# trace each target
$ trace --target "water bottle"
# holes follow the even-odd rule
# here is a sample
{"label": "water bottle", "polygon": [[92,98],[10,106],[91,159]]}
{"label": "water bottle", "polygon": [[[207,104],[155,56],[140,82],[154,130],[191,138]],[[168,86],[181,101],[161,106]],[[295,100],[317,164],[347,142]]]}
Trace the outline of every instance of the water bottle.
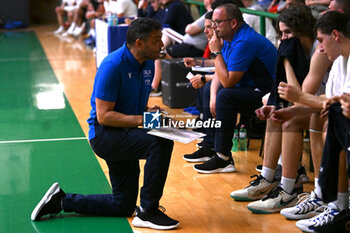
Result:
{"label": "water bottle", "polygon": [[245,125],[241,125],[241,127],[239,133],[239,150],[242,151],[247,151],[247,131],[245,127]]}
{"label": "water bottle", "polygon": [[234,131],[233,140],[232,138],[233,144],[231,151],[233,152],[237,152],[238,150],[238,142],[239,144],[238,136],[239,138],[238,133],[239,135],[238,130],[239,129],[235,129]]}
{"label": "water bottle", "polygon": [[109,26],[117,26],[118,22],[118,19],[116,15],[112,14],[110,14],[107,19],[107,22]]}

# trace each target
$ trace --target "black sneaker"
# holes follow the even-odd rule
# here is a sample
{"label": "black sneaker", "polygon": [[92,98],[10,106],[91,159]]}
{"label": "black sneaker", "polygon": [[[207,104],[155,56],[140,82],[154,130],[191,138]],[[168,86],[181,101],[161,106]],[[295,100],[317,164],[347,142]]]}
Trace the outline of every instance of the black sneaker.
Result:
{"label": "black sneaker", "polygon": [[262,169],[263,165],[257,165],[255,169],[257,171],[260,173],[262,172]]}
{"label": "black sneaker", "polygon": [[202,173],[210,174],[211,173],[225,173],[234,172],[236,171],[236,167],[235,166],[232,158],[226,161],[220,158],[215,154],[211,159],[201,164],[194,165],[194,168],[197,172]]}
{"label": "black sneaker", "polygon": [[158,97],[162,96],[162,92],[161,91],[157,89],[153,89],[150,93],[150,95],[148,96],[153,97]]}
{"label": "black sneaker", "polygon": [[341,211],[340,213],[335,216],[333,220],[325,224],[314,228],[315,233],[316,232],[323,233],[335,232],[340,233],[350,233],[350,210],[348,209]]}
{"label": "black sneaker", "polygon": [[37,205],[33,211],[31,215],[31,220],[34,221],[38,221],[43,216],[49,214],[55,215],[62,211],[62,208],[61,201],[66,195],[59,186],[57,182],[51,186]]}
{"label": "black sneaker", "polygon": [[191,154],[187,154],[183,156],[184,159],[189,162],[205,162],[209,160],[215,155],[216,155],[215,151],[207,147],[202,147],[195,152]]}
{"label": "black sneaker", "polygon": [[307,175],[306,171],[304,166],[302,166],[298,169],[298,173],[297,171],[299,178],[300,182],[305,183],[309,182],[310,179],[309,178]]}
{"label": "black sneaker", "polygon": [[136,210],[135,216],[132,222],[133,226],[138,227],[150,228],[160,230],[168,230],[176,228],[179,224],[179,222],[169,217],[164,213],[165,209],[161,207],[162,211],[160,209],[148,210],[141,211],[140,207],[137,207]]}

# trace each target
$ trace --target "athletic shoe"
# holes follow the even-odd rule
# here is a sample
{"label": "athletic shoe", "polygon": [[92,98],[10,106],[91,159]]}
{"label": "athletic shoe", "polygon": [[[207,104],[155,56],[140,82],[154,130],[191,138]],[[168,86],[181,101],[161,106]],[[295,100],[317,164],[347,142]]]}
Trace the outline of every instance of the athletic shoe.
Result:
{"label": "athletic shoe", "polygon": [[311,191],[311,195],[306,193],[298,195],[298,199],[299,199],[298,203],[294,206],[289,208],[282,209],[280,213],[284,216],[289,219],[297,220],[310,218],[315,216],[323,212],[326,206],[322,199],[318,198],[315,192]]}
{"label": "athletic shoe", "polygon": [[179,224],[179,222],[169,217],[164,213],[165,209],[161,207],[162,211],[160,209],[146,210],[140,211],[142,210],[138,207],[137,206],[135,216],[132,222],[133,226],[138,227],[150,228],[160,230],[167,230],[176,228]]}
{"label": "athletic shoe", "polygon": [[298,170],[297,172],[299,177],[300,182],[305,183],[309,182],[310,179],[309,178],[307,175],[306,171],[304,166],[301,166]]}
{"label": "athletic shoe", "polygon": [[331,232],[342,233],[350,233],[350,210],[348,209],[342,211],[337,215],[335,216],[334,220],[328,223],[318,227],[315,227],[314,230],[319,233],[327,233]]}
{"label": "athletic shoe", "polygon": [[244,189],[233,191],[230,196],[236,201],[252,201],[259,200],[265,196],[274,188],[279,184],[275,181],[269,183],[263,176],[259,175],[254,175],[250,177],[252,178],[256,177],[256,179],[251,181],[250,180],[250,185],[244,188]]}
{"label": "athletic shoe", "polygon": [[48,214],[55,215],[62,211],[62,208],[61,201],[66,195],[59,186],[57,182],[51,186],[37,205],[33,211],[31,215],[31,219],[32,221],[36,221],[40,220],[41,217]]}
{"label": "athletic shoe", "polygon": [[262,169],[263,165],[257,165],[255,169],[257,171],[260,173],[262,172]]}
{"label": "athletic shoe", "polygon": [[307,232],[315,232],[315,227],[320,227],[324,225],[329,224],[335,219],[335,216],[339,214],[339,208],[332,202],[328,204],[327,208],[325,208],[324,212],[323,212],[316,216],[309,219],[300,220],[296,222],[296,226],[301,230]]}
{"label": "athletic shoe", "polygon": [[73,35],[74,31],[76,27],[76,26],[73,22],[70,27],[68,29],[66,33],[68,34],[66,35]]}
{"label": "athletic shoe", "polygon": [[75,37],[78,37],[83,31],[85,27],[85,23],[81,23],[83,24],[79,27],[80,26],[76,26],[74,30],[72,35]]}
{"label": "athletic shoe", "polygon": [[150,97],[158,97],[162,96],[162,94],[161,90],[153,89],[150,93]]}
{"label": "athletic shoe", "polygon": [[253,202],[249,204],[248,204],[247,208],[254,213],[259,214],[266,214],[279,212],[282,210],[281,209],[295,205],[297,201],[297,194],[294,190],[292,194],[289,194],[283,190],[281,186],[277,186],[267,194],[267,196],[258,201]]}
{"label": "athletic shoe", "polygon": [[211,159],[216,153],[215,151],[207,147],[202,147],[195,152],[191,154],[187,154],[183,156],[184,159],[189,162],[205,162]]}
{"label": "athletic shoe", "polygon": [[197,172],[202,173],[208,174],[213,173],[224,173],[235,172],[236,170],[232,157],[228,160],[227,161],[220,158],[215,154],[211,159],[207,161],[202,164],[198,164],[194,165],[194,168]]}
{"label": "athletic shoe", "polygon": [[65,30],[63,26],[61,26],[53,33],[56,34],[60,34],[64,32]]}
{"label": "athletic shoe", "polygon": [[203,141],[201,142],[199,142],[196,144],[197,148],[202,148],[203,146]]}

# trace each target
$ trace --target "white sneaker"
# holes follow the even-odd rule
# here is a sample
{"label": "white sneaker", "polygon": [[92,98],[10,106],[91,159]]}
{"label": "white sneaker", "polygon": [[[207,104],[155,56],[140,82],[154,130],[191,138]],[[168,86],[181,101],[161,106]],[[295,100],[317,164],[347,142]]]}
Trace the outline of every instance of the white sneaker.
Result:
{"label": "white sneaker", "polygon": [[266,214],[279,212],[282,210],[281,209],[295,205],[297,201],[297,194],[295,191],[291,194],[289,194],[283,190],[281,186],[277,186],[277,187],[270,191],[267,196],[258,201],[253,202],[249,204],[248,204],[247,208],[254,213],[261,214]]}
{"label": "white sneaker", "polygon": [[69,27],[67,31],[67,35],[73,35],[76,25],[75,27],[75,23],[72,23],[70,27]]}
{"label": "white sneaker", "polygon": [[296,226],[303,231],[308,232],[315,232],[314,229],[315,227],[319,227],[331,222],[332,222],[336,215],[338,215],[340,211],[338,207],[334,203],[330,202],[323,212],[316,216],[309,219],[300,220],[296,222]]}
{"label": "white sneaker", "polygon": [[300,194],[298,196],[299,201],[298,202],[295,206],[288,208],[282,209],[280,213],[287,218],[297,220],[310,218],[315,216],[323,212],[326,206],[322,199],[318,198],[316,194],[312,190],[311,195],[306,193]]}
{"label": "white sneaker", "polygon": [[76,26],[72,34],[74,37],[78,37],[83,31],[85,27],[85,23],[83,23],[80,27]]}
{"label": "white sneaker", "polygon": [[56,34],[60,34],[64,32],[65,31],[63,26],[61,26],[53,33]]}
{"label": "white sneaker", "polygon": [[258,200],[262,198],[268,194],[272,189],[276,187],[278,183],[276,182],[269,183],[263,176],[254,175],[250,178],[256,177],[256,179],[251,181],[250,180],[250,185],[244,188],[244,189],[233,191],[230,196],[237,201],[251,201]]}

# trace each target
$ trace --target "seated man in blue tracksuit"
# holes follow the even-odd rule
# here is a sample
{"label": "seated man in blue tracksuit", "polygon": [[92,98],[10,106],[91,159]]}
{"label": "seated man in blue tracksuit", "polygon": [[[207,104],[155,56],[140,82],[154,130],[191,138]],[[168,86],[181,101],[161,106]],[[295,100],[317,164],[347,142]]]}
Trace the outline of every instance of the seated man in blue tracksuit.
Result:
{"label": "seated man in blue tracksuit", "polygon": [[201,173],[234,172],[236,169],[231,153],[232,141],[233,134],[237,118],[237,113],[241,113],[253,115],[256,108],[261,107],[261,99],[271,88],[275,75],[275,66],[277,50],[269,40],[257,33],[248,25],[244,21],[240,11],[234,4],[226,4],[215,8],[212,19],[213,21],[214,35],[209,43],[210,49],[214,55],[216,71],[212,83],[205,86],[203,101],[204,109],[204,121],[213,117],[222,124],[220,128],[207,128],[203,130],[207,135],[204,140],[200,149],[192,154],[184,155],[184,159],[190,162],[205,162],[201,164],[194,165],[195,170]]}
{"label": "seated man in blue tracksuit", "polygon": [[[62,211],[97,216],[131,216],[136,211],[132,224],[137,227],[144,227],[165,230],[176,228],[180,223],[169,217],[159,209],[159,201],[162,196],[168,170],[174,142],[147,134],[147,129],[137,128],[143,124],[143,114],[146,109],[154,72],[154,59],[159,58],[160,51],[163,46],[161,39],[161,25],[157,20],[146,18],[140,18],[132,22],[128,29],[126,42],[121,48],[110,54],[104,59],[99,68],[96,75],[91,101],[92,109],[88,120],[89,126],[89,140],[92,148],[97,155],[105,160],[108,166],[113,194],[84,195],[80,194],[64,193],[58,183],[54,183],[35,208],[31,216],[32,221],[38,221],[43,216],[49,214],[56,214]],[[136,208],[139,186],[139,159],[146,159],[144,171],[144,182],[140,196],[141,206]],[[150,110],[154,111],[160,107],[154,105]]]}

